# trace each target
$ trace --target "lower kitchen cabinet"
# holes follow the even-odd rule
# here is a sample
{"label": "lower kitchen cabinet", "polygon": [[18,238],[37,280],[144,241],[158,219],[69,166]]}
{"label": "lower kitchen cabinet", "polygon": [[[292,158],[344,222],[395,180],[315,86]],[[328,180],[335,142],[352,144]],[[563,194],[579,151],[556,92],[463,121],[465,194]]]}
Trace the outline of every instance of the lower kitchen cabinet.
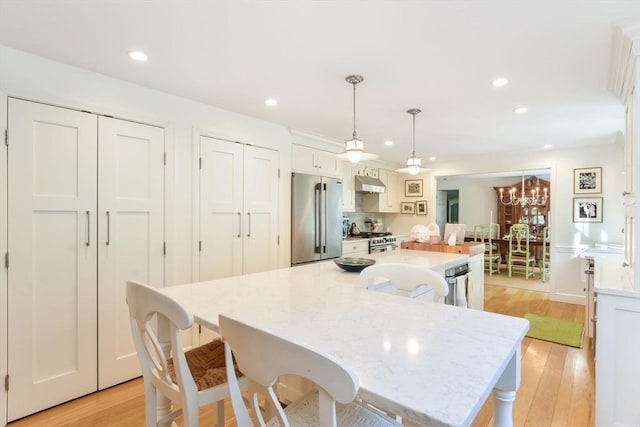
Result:
{"label": "lower kitchen cabinet", "polygon": [[632,396],[637,396],[640,391],[640,365],[638,357],[640,353],[640,341],[637,337],[640,326],[640,292],[609,292],[598,291],[597,297],[596,350],[596,407],[595,412],[596,426],[640,426],[640,407]]}
{"label": "lower kitchen cabinet", "polygon": [[365,256],[369,254],[369,240],[344,240],[343,243],[343,250],[342,257],[360,257]]}

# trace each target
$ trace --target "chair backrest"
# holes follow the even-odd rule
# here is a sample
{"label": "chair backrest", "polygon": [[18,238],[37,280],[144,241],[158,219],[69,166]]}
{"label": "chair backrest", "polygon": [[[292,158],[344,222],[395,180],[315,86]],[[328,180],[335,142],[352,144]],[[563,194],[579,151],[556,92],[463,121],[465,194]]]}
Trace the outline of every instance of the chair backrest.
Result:
{"label": "chair backrest", "polygon": [[420,287],[425,285],[431,287],[434,291],[434,301],[438,302],[449,293],[449,288],[447,282],[442,276],[426,267],[415,265],[410,265],[398,263],[387,263],[385,264],[375,264],[362,270],[360,275],[367,284],[367,288],[371,289],[375,289],[376,283],[388,281],[391,285],[404,294],[411,293]]}
{"label": "chair backrest", "polygon": [[517,223],[511,226],[509,237],[509,249],[511,253],[517,256],[521,256],[524,255],[529,256],[529,239],[530,237],[528,224]]}
{"label": "chair backrest", "polygon": [[[141,283],[128,281],[126,285],[126,297],[129,309],[132,334],[145,382],[149,381],[157,386],[163,386],[163,391],[172,390],[169,397],[184,404],[187,400],[194,402],[197,397],[197,388],[187,364],[180,336],[180,331],[192,327],[194,317],[175,301],[151,287]],[[177,384],[172,380],[165,354],[162,347],[156,331],[155,318],[161,316],[168,320],[171,345],[171,352]]]}
{"label": "chair backrest", "polygon": [[[253,426],[243,400],[232,363],[232,353],[239,370],[251,381],[264,391],[264,398],[274,405],[280,425],[287,426],[288,422],[273,388],[280,375],[298,375],[313,381],[320,388],[319,392],[320,426],[335,425],[336,415],[335,401],[347,404],[355,399],[359,386],[358,377],[350,368],[334,357],[302,343],[290,341],[263,329],[246,324],[221,314],[219,320],[221,334],[225,342],[225,355],[227,362],[227,374],[233,408],[238,426],[243,427]],[[248,397],[260,426],[265,426],[259,406],[257,392]]]}

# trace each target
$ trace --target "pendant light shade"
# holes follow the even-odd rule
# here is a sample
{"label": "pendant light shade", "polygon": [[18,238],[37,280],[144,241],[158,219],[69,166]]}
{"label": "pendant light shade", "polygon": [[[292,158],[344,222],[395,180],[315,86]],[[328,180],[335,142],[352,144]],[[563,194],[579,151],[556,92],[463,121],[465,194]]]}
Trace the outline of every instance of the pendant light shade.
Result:
{"label": "pendant light shade", "polygon": [[413,116],[413,144],[412,155],[408,158],[406,163],[406,167],[395,170],[398,172],[404,173],[408,173],[412,175],[415,175],[419,173],[428,171],[430,169],[422,168],[421,163],[421,159],[415,155],[415,119],[416,115],[420,113],[421,109],[413,109],[407,110],[407,112]]}
{"label": "pendant light shade", "polygon": [[358,139],[356,129],[356,85],[364,80],[363,76],[359,75],[350,75],[345,78],[347,82],[353,85],[353,130],[352,139],[345,141],[345,152],[338,154],[337,157],[344,160],[347,160],[352,163],[357,163],[363,160],[369,160],[376,159],[378,156],[374,154],[364,152],[364,144],[362,140]]}

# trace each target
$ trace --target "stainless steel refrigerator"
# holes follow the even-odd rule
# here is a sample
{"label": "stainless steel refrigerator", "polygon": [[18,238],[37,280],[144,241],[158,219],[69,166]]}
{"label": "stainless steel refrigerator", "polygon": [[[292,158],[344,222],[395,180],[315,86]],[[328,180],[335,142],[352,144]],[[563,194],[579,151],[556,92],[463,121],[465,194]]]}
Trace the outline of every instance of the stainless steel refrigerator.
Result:
{"label": "stainless steel refrigerator", "polygon": [[340,257],[342,253],[342,199],[343,189],[342,181],[338,179],[304,174],[292,173],[292,265]]}

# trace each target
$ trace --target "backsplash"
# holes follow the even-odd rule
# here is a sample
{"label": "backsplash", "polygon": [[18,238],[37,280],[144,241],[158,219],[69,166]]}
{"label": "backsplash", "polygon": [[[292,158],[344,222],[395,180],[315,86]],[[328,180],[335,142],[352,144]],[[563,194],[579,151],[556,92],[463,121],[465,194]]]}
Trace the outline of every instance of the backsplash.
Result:
{"label": "backsplash", "polygon": [[[367,218],[379,220],[386,224],[385,221],[385,215],[387,214],[371,212],[371,213],[364,212],[363,203],[363,194],[359,193],[355,193],[355,204],[356,212],[345,212],[343,216],[348,217],[351,223],[356,223],[361,232],[368,231],[370,230],[365,229],[365,219]],[[386,231],[386,225],[385,228]]]}

